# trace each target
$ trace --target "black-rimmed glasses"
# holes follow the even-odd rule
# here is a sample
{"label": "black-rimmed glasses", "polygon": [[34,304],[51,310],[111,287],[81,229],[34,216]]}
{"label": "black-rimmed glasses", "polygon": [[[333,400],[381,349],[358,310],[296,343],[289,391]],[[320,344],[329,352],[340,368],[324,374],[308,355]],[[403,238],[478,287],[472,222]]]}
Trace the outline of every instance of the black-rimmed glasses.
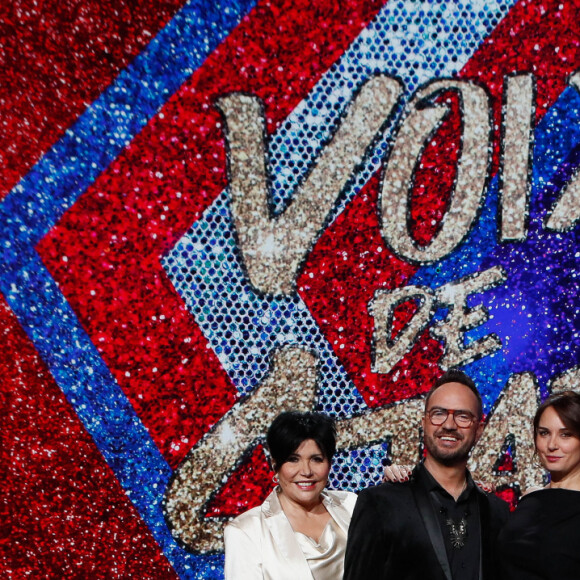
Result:
{"label": "black-rimmed glasses", "polygon": [[465,428],[470,427],[477,418],[470,411],[464,410],[459,410],[447,409],[439,407],[434,407],[426,413],[431,423],[435,426],[443,425],[451,413],[457,426],[461,428]]}

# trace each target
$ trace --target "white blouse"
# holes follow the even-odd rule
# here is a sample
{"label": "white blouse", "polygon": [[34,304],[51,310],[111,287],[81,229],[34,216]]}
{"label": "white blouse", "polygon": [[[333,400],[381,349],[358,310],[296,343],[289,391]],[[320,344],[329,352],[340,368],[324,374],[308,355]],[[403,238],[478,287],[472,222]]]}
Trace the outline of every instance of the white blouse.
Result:
{"label": "white blouse", "polygon": [[306,535],[299,532],[295,532],[296,538],[303,552],[312,573],[314,580],[335,580],[338,578],[342,578],[344,570],[344,555],[346,548],[347,536],[331,516],[318,542]]}
{"label": "white blouse", "polygon": [[[274,489],[261,506],[252,509],[237,517],[225,527],[225,580],[334,580],[342,578],[344,551],[349,524],[356,501],[356,494],[349,492],[326,490],[322,492],[321,498],[331,517],[329,526],[323,533],[317,548],[316,543],[305,537],[301,538],[294,532],[280,504],[277,493]],[[302,547],[303,542],[310,542],[312,546]]]}

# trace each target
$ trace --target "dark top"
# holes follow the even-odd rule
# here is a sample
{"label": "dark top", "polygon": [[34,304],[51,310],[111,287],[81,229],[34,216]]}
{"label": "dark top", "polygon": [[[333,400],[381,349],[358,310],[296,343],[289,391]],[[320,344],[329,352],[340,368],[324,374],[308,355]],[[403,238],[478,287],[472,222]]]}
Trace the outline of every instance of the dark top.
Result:
{"label": "dark top", "polygon": [[557,489],[544,489],[529,494],[523,497],[500,534],[499,542],[500,563],[503,580],[580,580],[580,491]]}
{"label": "dark top", "polygon": [[431,502],[439,517],[439,525],[443,536],[448,560],[450,565],[452,578],[456,580],[478,580],[480,572],[480,529],[476,487],[471,477],[467,477],[467,485],[456,501],[433,477],[424,467],[417,474],[418,479],[428,492]]}
{"label": "dark top", "polygon": [[[415,468],[409,481],[402,483],[386,483],[360,491],[349,529],[345,560],[345,571],[344,580],[463,580],[463,575],[453,579],[440,521],[441,514],[431,501],[430,493],[421,482],[423,467],[422,463]],[[472,489],[477,505],[481,534],[480,539],[482,577],[486,580],[497,580],[495,542],[500,529],[507,519],[509,512],[507,504],[495,496],[486,494],[475,485]]]}

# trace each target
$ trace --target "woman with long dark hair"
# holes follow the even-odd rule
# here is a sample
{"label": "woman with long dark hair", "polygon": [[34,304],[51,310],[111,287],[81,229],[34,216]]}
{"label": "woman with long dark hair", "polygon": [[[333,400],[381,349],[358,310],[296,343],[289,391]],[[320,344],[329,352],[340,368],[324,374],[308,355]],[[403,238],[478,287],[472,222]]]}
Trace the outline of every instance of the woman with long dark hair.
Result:
{"label": "woman with long dark hair", "polygon": [[539,461],[550,474],[550,482],[544,488],[525,494],[498,537],[502,575],[503,580],[580,580],[580,394],[569,390],[550,396],[538,409],[533,422],[535,447]]}

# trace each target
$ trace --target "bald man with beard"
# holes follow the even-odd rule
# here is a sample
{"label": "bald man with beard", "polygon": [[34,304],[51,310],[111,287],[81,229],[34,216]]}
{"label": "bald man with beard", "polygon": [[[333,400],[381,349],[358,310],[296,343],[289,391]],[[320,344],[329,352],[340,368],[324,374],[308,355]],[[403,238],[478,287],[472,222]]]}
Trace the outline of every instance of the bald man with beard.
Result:
{"label": "bald man with beard", "polygon": [[510,513],[507,504],[495,496],[483,492],[473,481],[467,467],[469,453],[481,436],[483,429],[482,400],[473,380],[460,370],[450,370],[440,377],[426,397],[424,415],[422,419],[426,457],[413,471],[409,481],[402,483],[384,483],[360,492],[348,532],[344,580],[494,580],[496,576],[495,539]]}

